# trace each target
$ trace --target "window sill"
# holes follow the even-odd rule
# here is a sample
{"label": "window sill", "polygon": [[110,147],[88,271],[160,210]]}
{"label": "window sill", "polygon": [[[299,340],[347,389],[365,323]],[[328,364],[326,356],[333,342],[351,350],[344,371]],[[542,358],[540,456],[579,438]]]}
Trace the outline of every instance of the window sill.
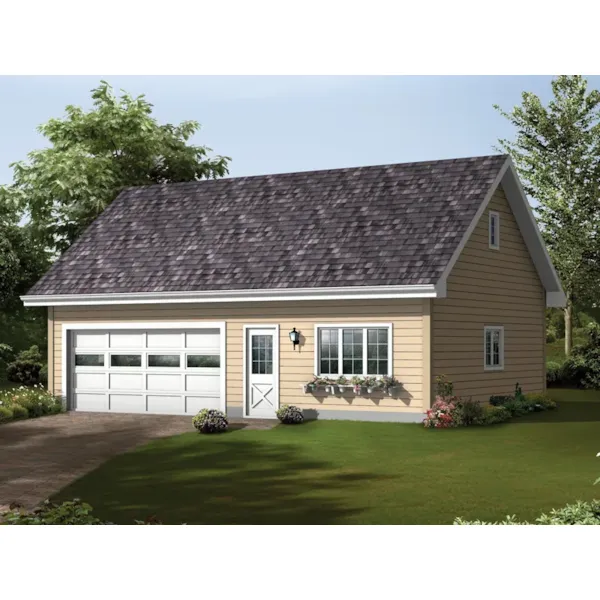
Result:
{"label": "window sill", "polygon": [[487,372],[504,371],[504,366],[500,366],[502,367],[484,367],[484,371]]}

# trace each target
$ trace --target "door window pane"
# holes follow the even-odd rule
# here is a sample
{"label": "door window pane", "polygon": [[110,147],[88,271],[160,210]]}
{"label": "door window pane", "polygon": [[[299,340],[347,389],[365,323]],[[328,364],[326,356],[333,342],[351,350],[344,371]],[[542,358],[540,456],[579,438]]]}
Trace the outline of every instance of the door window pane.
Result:
{"label": "door window pane", "polygon": [[104,354],[77,354],[75,357],[75,366],[96,367],[104,367]]}
{"label": "door window pane", "polygon": [[220,355],[187,355],[187,368],[220,368]]}
{"label": "door window pane", "polygon": [[136,355],[112,354],[111,357],[111,367],[141,367],[141,355]]}
{"label": "door window pane", "polygon": [[252,374],[272,374],[273,370],[273,336],[269,335],[252,335],[251,351],[252,355]]}
{"label": "door window pane", "polygon": [[148,367],[159,367],[176,368],[180,367],[180,355],[148,355]]}
{"label": "door window pane", "polygon": [[339,341],[337,329],[322,329],[320,332],[320,345],[319,349],[320,355],[320,369],[322,374],[327,375],[339,375],[339,355],[338,345]]}
{"label": "door window pane", "polygon": [[367,329],[367,375],[388,375],[388,328],[379,328],[377,329]]}

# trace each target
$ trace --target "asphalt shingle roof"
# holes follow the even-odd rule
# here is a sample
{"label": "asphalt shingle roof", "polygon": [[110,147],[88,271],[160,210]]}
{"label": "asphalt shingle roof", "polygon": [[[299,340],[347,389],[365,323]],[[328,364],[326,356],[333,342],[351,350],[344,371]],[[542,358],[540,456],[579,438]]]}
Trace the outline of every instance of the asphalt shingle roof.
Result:
{"label": "asphalt shingle roof", "polygon": [[82,294],[392,285],[436,283],[504,163],[504,155],[460,159],[213,180],[125,189],[30,291],[28,295]]}

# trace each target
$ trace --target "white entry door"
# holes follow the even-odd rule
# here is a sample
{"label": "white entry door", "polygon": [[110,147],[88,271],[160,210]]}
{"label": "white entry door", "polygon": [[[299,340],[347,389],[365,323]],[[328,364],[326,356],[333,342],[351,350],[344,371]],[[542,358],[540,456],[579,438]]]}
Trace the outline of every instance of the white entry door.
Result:
{"label": "white entry door", "polygon": [[247,327],[245,336],[246,352],[246,365],[245,416],[260,418],[276,418],[275,413],[279,406],[278,371],[279,373],[278,332],[277,327]]}

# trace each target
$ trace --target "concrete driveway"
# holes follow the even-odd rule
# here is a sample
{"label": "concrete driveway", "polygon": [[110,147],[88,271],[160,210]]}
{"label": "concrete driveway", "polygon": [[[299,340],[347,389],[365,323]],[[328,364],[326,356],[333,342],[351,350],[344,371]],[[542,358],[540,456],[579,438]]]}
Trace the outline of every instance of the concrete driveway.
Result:
{"label": "concrete driveway", "polygon": [[17,502],[31,509],[75,479],[92,470],[113,456],[127,451],[150,440],[194,430],[189,417],[143,415],[85,413],[70,412],[62,414],[0,425],[0,511],[7,510],[10,503]]}

